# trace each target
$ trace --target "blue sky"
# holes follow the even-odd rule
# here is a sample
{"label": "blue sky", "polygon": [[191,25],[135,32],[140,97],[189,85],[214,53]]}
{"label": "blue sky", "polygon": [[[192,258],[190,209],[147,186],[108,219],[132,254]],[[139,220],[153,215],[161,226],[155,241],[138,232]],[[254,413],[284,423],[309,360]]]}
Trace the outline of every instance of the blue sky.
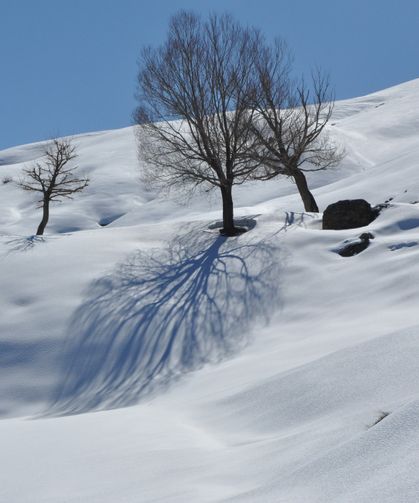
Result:
{"label": "blue sky", "polygon": [[241,22],[262,28],[268,37],[279,35],[286,39],[295,54],[296,68],[300,73],[316,65],[329,72],[338,99],[361,95],[419,77],[419,0],[214,0],[210,1],[196,0],[0,0],[1,29],[0,34],[0,149],[52,137],[120,127],[130,125],[132,112],[135,106],[134,94],[139,50],[145,44],[158,45],[164,38],[169,17],[180,8],[189,8],[204,14],[210,11],[233,13]]}

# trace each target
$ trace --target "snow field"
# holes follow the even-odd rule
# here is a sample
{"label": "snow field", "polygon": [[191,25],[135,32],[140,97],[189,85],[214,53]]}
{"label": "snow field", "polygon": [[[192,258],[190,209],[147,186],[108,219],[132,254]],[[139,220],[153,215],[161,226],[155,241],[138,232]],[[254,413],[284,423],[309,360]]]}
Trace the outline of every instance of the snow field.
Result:
{"label": "snow field", "polygon": [[[347,157],[333,170],[310,175],[320,207],[344,198],[365,198],[373,204],[392,202],[368,228],[375,237],[368,249],[356,257],[342,258],[333,251],[343,242],[367,230],[322,231],[320,217],[303,213],[293,185],[285,179],[236,188],[236,216],[252,219],[256,227],[240,237],[223,239],[207,227],[220,217],[217,195],[196,195],[182,205],[179,196],[153,193],[141,185],[132,128],[77,136],[79,170],[92,178],[89,188],[75,199],[53,207],[45,238],[32,237],[40,216],[31,197],[10,183],[0,183],[0,307],[0,501],[7,502],[264,502],[287,503],[418,502],[419,478],[416,468],[418,445],[419,269],[419,114],[417,107],[419,79],[369,96],[337,103],[329,132],[346,147]],[[18,178],[24,165],[39,158],[42,143],[0,151],[0,181],[6,177]],[[375,425],[383,413],[390,413]]]}

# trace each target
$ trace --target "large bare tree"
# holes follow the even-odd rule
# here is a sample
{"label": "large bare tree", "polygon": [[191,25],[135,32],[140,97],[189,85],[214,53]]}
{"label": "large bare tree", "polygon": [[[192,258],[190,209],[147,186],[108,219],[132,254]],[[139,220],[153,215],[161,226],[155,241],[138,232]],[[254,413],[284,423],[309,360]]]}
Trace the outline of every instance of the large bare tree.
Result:
{"label": "large bare tree", "polygon": [[268,179],[283,175],[292,178],[295,182],[306,211],[318,212],[319,208],[308,186],[305,172],[323,170],[335,165],[343,158],[343,150],[336,146],[325,130],[333,111],[334,102],[328,78],[319,70],[313,72],[308,85],[302,78],[298,81],[292,78],[292,58],[285,42],[279,39],[272,45],[265,44],[259,48],[255,69],[257,75],[251,107],[257,110],[257,118],[253,124],[253,131],[259,143],[258,149],[254,151],[255,156],[263,160],[263,169],[258,170],[255,178]]}
{"label": "large bare tree", "polygon": [[251,125],[254,119],[254,110],[249,107],[249,95],[260,42],[260,35],[255,29],[241,27],[228,15],[213,15],[205,21],[193,13],[182,11],[172,17],[166,42],[158,48],[146,48],[141,52],[137,94],[139,105],[134,116],[137,124],[139,155],[144,162],[145,178],[166,187],[176,185],[187,186],[193,188],[201,185],[218,188],[221,192],[223,207],[223,234],[231,236],[241,231],[234,226],[232,189],[234,184],[244,183],[260,163],[259,159],[251,155],[258,139],[252,132]]}
{"label": "large bare tree", "polygon": [[42,196],[38,202],[43,211],[42,219],[37,229],[36,235],[43,235],[45,229],[49,219],[50,202],[60,201],[64,198],[71,198],[76,193],[81,191],[87,186],[89,182],[88,178],[80,178],[74,174],[76,166],[67,164],[77,157],[75,145],[68,139],[54,139],[46,145],[42,161],[37,162],[24,170],[24,177],[18,184],[23,190],[39,192]]}

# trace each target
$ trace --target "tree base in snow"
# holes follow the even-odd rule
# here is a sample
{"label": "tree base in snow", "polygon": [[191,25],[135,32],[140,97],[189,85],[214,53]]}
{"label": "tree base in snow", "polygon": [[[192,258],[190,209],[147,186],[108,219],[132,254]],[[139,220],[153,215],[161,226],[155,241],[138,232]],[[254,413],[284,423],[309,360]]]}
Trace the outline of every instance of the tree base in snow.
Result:
{"label": "tree base in snow", "polygon": [[244,227],[236,227],[232,230],[228,231],[223,228],[222,228],[219,230],[220,234],[224,236],[231,237],[239,235],[244,233],[248,231],[248,229]]}
{"label": "tree base in snow", "polygon": [[208,227],[209,230],[218,230],[221,235],[226,236],[234,236],[239,235],[251,230],[256,226],[256,222],[255,217],[259,215],[251,215],[253,216],[240,217],[234,219],[234,229],[233,233],[226,232],[223,226],[223,222],[221,220],[211,223]]}

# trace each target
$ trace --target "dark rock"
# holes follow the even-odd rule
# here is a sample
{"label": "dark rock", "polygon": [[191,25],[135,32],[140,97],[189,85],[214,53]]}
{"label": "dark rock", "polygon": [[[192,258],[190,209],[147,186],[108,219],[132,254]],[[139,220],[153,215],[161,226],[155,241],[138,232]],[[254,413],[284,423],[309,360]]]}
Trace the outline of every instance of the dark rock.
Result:
{"label": "dark rock", "polygon": [[369,203],[362,199],[357,199],[355,200],[342,200],[332,204],[327,207],[323,215],[323,229],[328,229],[337,230],[355,228],[366,226],[370,224],[377,217],[379,212],[377,209],[373,209]]}
{"label": "dark rock", "polygon": [[349,243],[337,250],[338,254],[343,257],[350,257],[358,254],[365,250],[370,245],[370,239],[374,239],[374,236],[370,233],[364,233],[359,236],[360,241],[354,242]]}

